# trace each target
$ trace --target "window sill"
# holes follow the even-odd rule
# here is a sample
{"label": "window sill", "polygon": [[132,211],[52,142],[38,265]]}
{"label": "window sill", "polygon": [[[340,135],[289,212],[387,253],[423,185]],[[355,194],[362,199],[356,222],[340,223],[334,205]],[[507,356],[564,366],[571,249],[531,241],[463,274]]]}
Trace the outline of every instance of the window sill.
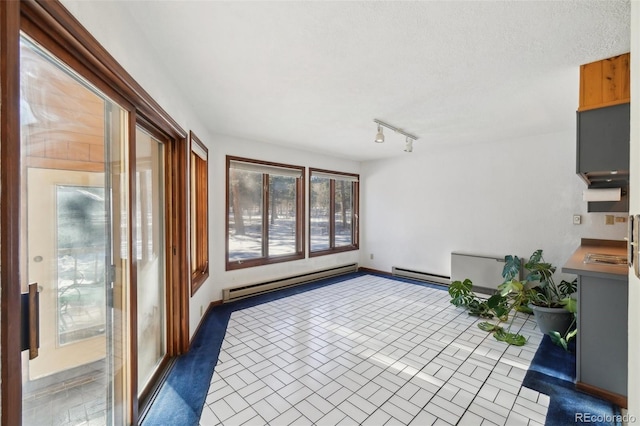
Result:
{"label": "window sill", "polygon": [[278,256],[279,257],[264,258],[252,259],[228,262],[226,264],[226,271],[235,270],[278,263],[287,262],[297,260],[304,259],[304,253],[295,253],[297,254]]}
{"label": "window sill", "polygon": [[331,249],[323,250],[312,252],[310,252],[309,257],[315,257],[334,254],[339,253],[351,251],[359,250],[359,246],[357,245],[349,245],[351,246],[346,246],[333,248]]}

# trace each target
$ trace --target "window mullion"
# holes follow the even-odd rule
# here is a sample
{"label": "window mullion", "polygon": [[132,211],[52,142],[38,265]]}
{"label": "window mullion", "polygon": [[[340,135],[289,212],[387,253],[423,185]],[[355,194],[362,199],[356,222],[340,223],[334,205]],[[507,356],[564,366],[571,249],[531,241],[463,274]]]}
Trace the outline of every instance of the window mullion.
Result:
{"label": "window mullion", "polygon": [[305,224],[303,218],[303,214],[305,206],[305,197],[303,196],[304,192],[304,178],[296,178],[296,220],[297,224],[296,231],[297,236],[296,241],[296,253],[302,253],[303,251],[305,236],[304,230],[305,228]]}
{"label": "window mullion", "polygon": [[358,201],[357,186],[357,182],[352,182],[351,185],[351,238],[351,245],[355,246],[358,239],[357,231],[359,228],[359,224],[358,222],[359,218],[357,212],[359,212],[357,203]]}
{"label": "window mullion", "polygon": [[269,174],[263,174],[263,201],[262,228],[262,252],[264,258],[269,258],[269,192]]}
{"label": "window mullion", "polygon": [[329,209],[330,213],[329,222],[329,245],[330,249],[335,249],[335,193],[336,185],[334,179],[330,179],[330,205]]}

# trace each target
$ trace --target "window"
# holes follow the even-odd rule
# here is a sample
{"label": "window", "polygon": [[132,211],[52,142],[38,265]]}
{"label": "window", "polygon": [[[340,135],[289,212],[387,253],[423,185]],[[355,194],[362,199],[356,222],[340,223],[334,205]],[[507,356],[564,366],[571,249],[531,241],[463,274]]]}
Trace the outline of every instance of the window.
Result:
{"label": "window", "polygon": [[300,167],[232,157],[227,157],[227,270],[293,260],[303,258],[304,218],[304,168]]}
{"label": "window", "polygon": [[314,169],[310,169],[310,199],[309,203],[310,215],[309,227],[310,239],[310,255],[313,256],[358,249],[358,204],[359,176],[355,175]]}
{"label": "window", "polygon": [[208,151],[206,147],[196,136],[193,132],[190,132],[191,148],[191,175],[190,179],[191,191],[191,203],[190,207],[191,217],[191,294],[193,295],[200,287],[209,275],[209,262],[208,243],[209,239],[208,228]]}

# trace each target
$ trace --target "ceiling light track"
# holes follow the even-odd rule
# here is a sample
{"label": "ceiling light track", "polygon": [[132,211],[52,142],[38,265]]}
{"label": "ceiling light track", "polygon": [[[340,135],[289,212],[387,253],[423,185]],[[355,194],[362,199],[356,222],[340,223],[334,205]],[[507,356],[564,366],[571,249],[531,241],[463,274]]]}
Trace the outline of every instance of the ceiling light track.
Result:
{"label": "ceiling light track", "polygon": [[377,124],[377,132],[375,140],[376,143],[383,143],[385,139],[383,132],[383,127],[387,128],[406,137],[405,152],[413,152],[413,142],[419,138],[412,134],[408,133],[397,127],[377,119],[372,120]]}

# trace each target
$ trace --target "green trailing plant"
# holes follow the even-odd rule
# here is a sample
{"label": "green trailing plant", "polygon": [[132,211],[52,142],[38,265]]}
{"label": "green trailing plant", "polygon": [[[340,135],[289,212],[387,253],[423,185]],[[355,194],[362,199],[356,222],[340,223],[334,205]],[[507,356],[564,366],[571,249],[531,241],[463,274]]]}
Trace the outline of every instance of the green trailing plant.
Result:
{"label": "green trailing plant", "polygon": [[[515,318],[515,314],[511,315],[511,321],[509,321],[510,314],[513,310],[527,312],[528,294],[524,289],[524,283],[516,279],[519,275],[521,261],[518,257],[509,255],[505,257],[505,264],[502,274],[504,281],[498,288],[498,292],[486,299],[481,298],[473,292],[471,280],[455,281],[449,287],[449,293],[452,298],[450,302],[456,306],[467,308],[469,315],[475,316],[487,319],[496,319],[496,324],[486,321],[477,324],[479,328],[485,331],[493,333],[494,338],[512,345],[521,346],[526,343],[526,338],[519,334],[510,332]],[[506,330],[500,324],[509,322]]]}
{"label": "green trailing plant", "polygon": [[449,293],[452,298],[450,302],[456,306],[466,308],[468,311],[469,315],[485,318],[493,318],[494,316],[486,300],[479,298],[472,290],[472,282],[468,278],[463,281],[456,281],[451,284],[448,289]]}

